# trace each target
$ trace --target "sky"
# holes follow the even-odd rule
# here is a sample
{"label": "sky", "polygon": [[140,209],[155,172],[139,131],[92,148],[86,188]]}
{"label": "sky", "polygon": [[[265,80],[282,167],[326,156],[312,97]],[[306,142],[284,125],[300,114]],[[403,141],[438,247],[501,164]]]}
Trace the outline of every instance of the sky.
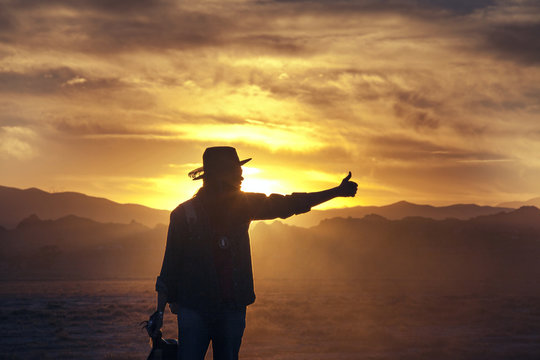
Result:
{"label": "sky", "polygon": [[503,201],[526,200],[540,194],[540,1],[518,0],[378,0],[251,1],[95,0],[0,0],[0,185],[22,188],[36,187],[48,191],[76,191],[117,201],[170,209],[193,195],[201,183],[190,179],[186,173],[201,165],[205,147],[225,144],[236,147],[240,158],[254,158],[244,168],[244,191],[285,193],[322,190],[337,185],[350,169],[360,188],[355,199],[334,199],[325,206],[383,205],[402,200],[428,204],[474,203],[492,205]]}

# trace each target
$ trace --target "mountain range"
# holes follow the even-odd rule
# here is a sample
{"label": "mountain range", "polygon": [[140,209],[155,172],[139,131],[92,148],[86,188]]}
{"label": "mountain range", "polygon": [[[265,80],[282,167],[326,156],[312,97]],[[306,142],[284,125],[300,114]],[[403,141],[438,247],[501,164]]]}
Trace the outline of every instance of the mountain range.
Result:
{"label": "mountain range", "polygon": [[497,205],[497,207],[518,208],[522,207],[523,206],[534,206],[540,208],[540,197],[536,197],[525,201],[520,201],[504,202]]}
{"label": "mountain range", "polygon": [[[480,281],[495,282],[540,279],[540,209],[533,207],[524,207],[510,212],[476,217],[468,220],[450,219],[438,220],[420,217],[409,217],[397,220],[390,220],[378,215],[368,215],[362,218],[335,218],[323,220],[319,225],[309,228],[291,226],[277,221],[270,224],[263,222],[255,223],[251,230],[254,273],[258,278],[336,279],[350,279],[365,278],[376,279],[429,280],[440,284],[453,282]],[[134,221],[126,224],[100,222],[71,215],[54,220],[43,220],[33,215],[21,221],[15,229],[0,229],[0,279],[87,278],[152,278],[159,273],[166,240],[167,228],[164,224],[150,227]]]}
{"label": "mountain range", "polygon": [[481,206],[474,204],[458,204],[447,206],[435,207],[437,206],[415,204],[405,201],[402,201],[384,206],[359,206],[346,208],[322,210],[313,210],[308,213],[301,216],[293,217],[283,221],[288,224],[305,227],[309,227],[317,225],[320,221],[328,218],[341,217],[345,218],[349,217],[356,218],[361,218],[370,214],[376,214],[391,220],[397,220],[412,216],[416,216],[441,220],[448,218],[452,218],[465,220],[478,216],[494,214],[502,212],[507,212],[514,209],[507,207],[501,207]]}
{"label": "mountain range", "polygon": [[149,226],[154,226],[159,223],[168,224],[170,211],[159,210],[136,204],[120,204],[104,198],[94,197],[75,192],[66,192],[50,193],[36,188],[22,189],[0,186],[0,226],[7,228],[13,228],[23,219],[33,214],[42,219],[57,219],[69,215],[74,215],[91,219],[101,222],[111,222],[128,223],[133,220]]}
{"label": "mountain range", "polygon": [[[259,222],[252,225],[252,251],[255,276],[265,278],[297,278],[301,279],[340,278],[429,279],[438,282],[476,279],[491,281],[540,278],[540,210],[532,205],[516,209],[478,206],[473,204],[438,207],[401,202],[382,207],[360,207],[312,212],[287,219],[307,227],[295,226],[281,222]],[[132,204],[122,204],[77,193],[49,193],[36,189],[19,189],[0,187],[0,279],[81,278],[152,278],[159,272],[165,245],[169,212]]]}
{"label": "mountain range", "polygon": [[350,218],[335,218],[322,221],[318,226],[307,229],[276,223],[270,225],[262,223],[255,225],[253,246],[255,274],[266,277],[329,278],[369,278],[411,280],[432,280],[437,283],[477,281],[497,282],[502,281],[540,280],[540,210],[535,207],[523,207],[512,212],[476,217],[468,220],[450,219],[439,220],[417,217],[409,217],[398,220],[390,220],[377,215],[368,215],[360,219]]}
{"label": "mountain range", "polygon": [[[132,220],[151,227],[160,224],[168,224],[170,211],[165,210],[159,210],[136,204],[122,204],[103,198],[96,197],[74,192],[66,192],[50,193],[36,188],[22,189],[0,186],[0,226],[6,228],[13,228],[22,220],[33,214],[42,219],[56,219],[69,215],[73,215],[90,219],[100,222],[130,223]],[[339,209],[319,210],[315,209],[305,214],[287,219],[283,222],[292,225],[306,227],[317,226],[321,220],[336,217],[349,217],[360,218],[369,214],[376,214],[392,220],[400,219],[410,216],[418,216],[436,219],[454,218],[459,219],[467,219],[479,216],[511,211],[511,207],[500,207],[480,206],[473,204],[461,204],[439,207],[428,205],[420,205],[403,201],[384,206],[361,206]]]}
{"label": "mountain range", "polygon": [[69,215],[53,220],[42,220],[34,214],[22,221],[13,229],[0,229],[0,279],[19,277],[34,279],[51,278],[126,278],[154,276],[158,272],[166,242],[167,226],[159,224],[152,228],[135,221],[126,224],[116,223],[103,223],[73,215]]}

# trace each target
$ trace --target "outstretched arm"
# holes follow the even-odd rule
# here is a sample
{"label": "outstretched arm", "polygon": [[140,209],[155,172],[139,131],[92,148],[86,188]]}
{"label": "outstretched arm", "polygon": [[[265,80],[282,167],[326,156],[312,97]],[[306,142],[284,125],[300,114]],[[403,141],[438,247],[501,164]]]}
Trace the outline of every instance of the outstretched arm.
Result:
{"label": "outstretched arm", "polygon": [[350,181],[351,175],[351,171],[344,179],[339,186],[324,191],[307,193],[294,193],[287,195],[272,194],[269,196],[262,194],[251,193],[248,198],[249,203],[246,207],[248,214],[249,220],[265,220],[279,218],[286,218],[296,214],[308,212],[312,207],[327,201],[336,197],[351,197],[355,196],[358,185],[354,182]]}
{"label": "outstretched arm", "polygon": [[310,207],[315,206],[332,199],[336,197],[354,197],[357,191],[358,186],[356,182],[350,181],[352,175],[350,171],[349,171],[348,175],[344,178],[339,186],[326,190],[318,192],[307,193],[310,203]]}

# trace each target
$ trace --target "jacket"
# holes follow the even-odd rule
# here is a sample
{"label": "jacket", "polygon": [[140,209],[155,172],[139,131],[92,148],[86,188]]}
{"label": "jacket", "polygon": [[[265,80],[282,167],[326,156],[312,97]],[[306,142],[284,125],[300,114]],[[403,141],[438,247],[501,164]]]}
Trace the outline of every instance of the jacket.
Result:
{"label": "jacket", "polygon": [[269,196],[259,193],[235,192],[222,197],[217,197],[208,190],[201,188],[197,195],[177,207],[171,212],[166,245],[161,271],[156,282],[156,290],[167,294],[167,302],[171,304],[171,311],[178,305],[197,309],[211,309],[219,307],[225,302],[230,306],[240,307],[249,305],[255,301],[250,244],[248,231],[251,220],[264,220],[289,217],[293,215],[308,212],[310,208],[309,196],[305,193],[294,193],[290,195],[273,194]]}

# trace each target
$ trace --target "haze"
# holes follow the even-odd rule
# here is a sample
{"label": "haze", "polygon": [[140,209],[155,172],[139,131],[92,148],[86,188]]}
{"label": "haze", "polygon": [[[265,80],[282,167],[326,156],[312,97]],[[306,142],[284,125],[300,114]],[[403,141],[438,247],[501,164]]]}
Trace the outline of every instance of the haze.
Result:
{"label": "haze", "polygon": [[429,1],[425,0],[359,1],[114,1],[0,1],[0,185],[22,187],[37,187],[50,191],[75,191],[169,210],[193,194],[200,185],[187,178],[188,171],[200,165],[202,152],[206,146],[226,144],[236,146],[241,158],[254,157],[246,171],[244,190],[267,192],[315,191],[336,185],[349,169],[360,185],[357,199],[335,200],[328,206],[381,205],[405,199],[419,203],[444,204],[462,202],[493,204],[538,196],[540,125],[538,121],[540,90],[540,6],[537,1]]}

